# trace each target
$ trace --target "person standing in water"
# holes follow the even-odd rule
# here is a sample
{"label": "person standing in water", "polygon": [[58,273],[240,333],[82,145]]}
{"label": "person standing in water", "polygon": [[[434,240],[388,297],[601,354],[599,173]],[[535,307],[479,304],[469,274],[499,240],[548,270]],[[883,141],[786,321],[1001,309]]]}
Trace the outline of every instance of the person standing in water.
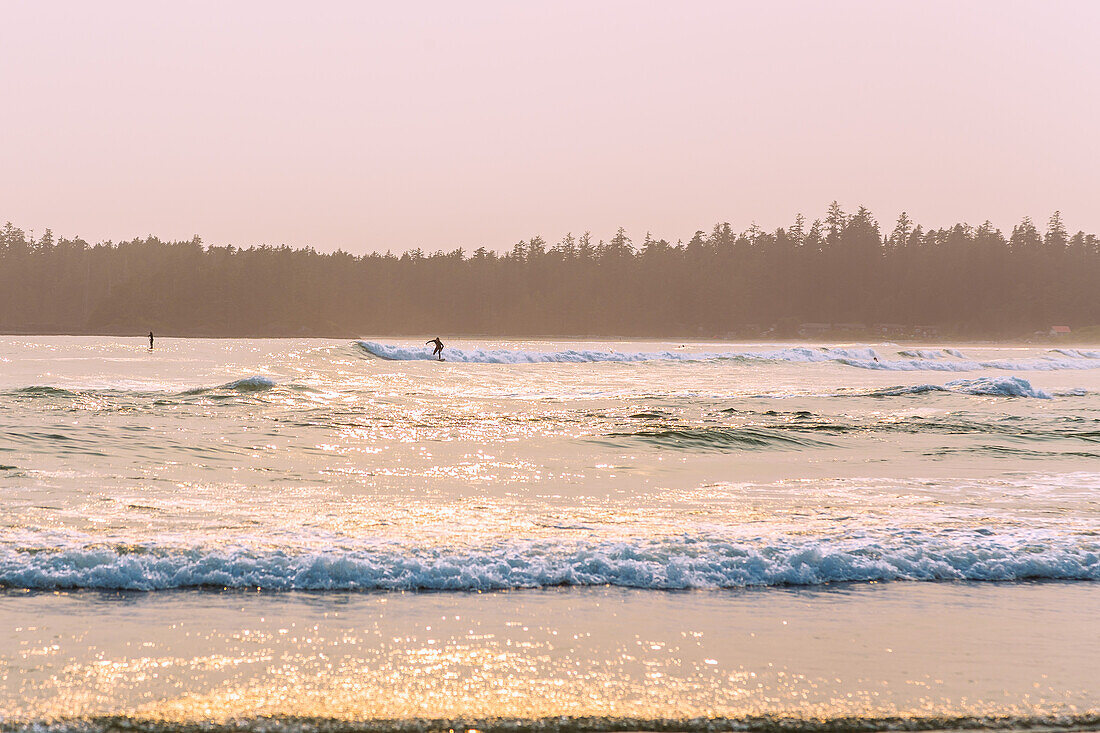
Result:
{"label": "person standing in water", "polygon": [[154,344],[154,335],[152,331],[150,331],[149,336],[149,350],[153,350]]}
{"label": "person standing in water", "polygon": [[442,355],[442,351],[444,346],[438,336],[432,340],[427,341],[426,344],[435,344],[435,348],[433,352],[433,356],[437,357],[441,361],[443,360]]}

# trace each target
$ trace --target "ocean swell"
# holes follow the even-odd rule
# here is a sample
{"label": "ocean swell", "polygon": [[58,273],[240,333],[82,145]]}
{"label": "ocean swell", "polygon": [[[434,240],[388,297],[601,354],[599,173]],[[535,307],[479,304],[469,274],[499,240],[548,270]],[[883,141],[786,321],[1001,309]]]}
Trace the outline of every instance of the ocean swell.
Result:
{"label": "ocean swell", "polygon": [[923,359],[944,359],[951,357],[962,359],[966,358],[959,350],[950,348],[942,349],[914,349],[897,351],[898,355],[910,358]]}
{"label": "ocean swell", "polygon": [[261,375],[254,375],[235,380],[216,387],[202,387],[184,391],[184,395],[199,395],[214,392],[229,392],[244,393],[266,391],[276,386],[275,380]]}
{"label": "ocean swell", "polygon": [[810,447],[826,447],[832,444],[798,435],[760,427],[729,427],[707,426],[702,427],[680,426],[650,427],[628,432],[616,432],[606,435],[611,439],[632,439],[660,447],[690,450],[717,451],[763,449],[794,449]]}

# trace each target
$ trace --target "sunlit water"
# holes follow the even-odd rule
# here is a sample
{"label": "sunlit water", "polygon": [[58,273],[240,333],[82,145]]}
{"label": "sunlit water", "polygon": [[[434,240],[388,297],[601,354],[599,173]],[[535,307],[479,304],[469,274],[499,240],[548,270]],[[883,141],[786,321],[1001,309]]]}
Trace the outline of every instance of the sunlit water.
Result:
{"label": "sunlit water", "polygon": [[[1100,643],[1092,625],[1100,604],[1100,350],[1095,348],[685,343],[449,342],[441,363],[416,341],[160,340],[152,353],[138,340],[57,337],[0,340],[0,622],[19,631],[0,643],[0,713],[20,721],[121,714],[185,721],[261,715],[380,719],[594,716],[601,720],[767,715],[811,717],[914,715],[1086,716],[1098,706]],[[880,637],[850,659],[843,651],[877,617]],[[1020,673],[1013,643],[1043,656],[1048,668]],[[775,635],[777,613],[801,631]],[[437,614],[447,632],[434,639]]]}

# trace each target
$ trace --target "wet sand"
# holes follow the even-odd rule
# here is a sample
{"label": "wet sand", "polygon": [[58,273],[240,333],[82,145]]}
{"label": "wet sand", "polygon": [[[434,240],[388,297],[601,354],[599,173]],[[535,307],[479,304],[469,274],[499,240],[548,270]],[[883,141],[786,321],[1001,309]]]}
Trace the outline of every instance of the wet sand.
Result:
{"label": "wet sand", "polygon": [[817,588],[653,593],[619,588],[555,589],[490,593],[265,593],[202,591],[131,593],[5,591],[0,599],[0,650],[0,710],[7,728],[52,722],[93,730],[135,725],[151,728],[220,724],[234,728],[376,730],[484,727],[514,730],[737,729],[832,729],[1096,726],[1100,695],[1100,637],[1094,627],[1100,612],[1100,585],[1048,582],[1027,584],[851,584]]}

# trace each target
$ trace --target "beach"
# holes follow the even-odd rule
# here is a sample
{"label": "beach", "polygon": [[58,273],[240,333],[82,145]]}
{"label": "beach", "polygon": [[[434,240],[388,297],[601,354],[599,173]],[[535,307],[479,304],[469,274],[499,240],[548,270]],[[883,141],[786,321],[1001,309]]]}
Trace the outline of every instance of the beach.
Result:
{"label": "beach", "polygon": [[561,716],[589,719],[592,727],[611,727],[623,719],[687,722],[700,716],[746,721],[767,717],[806,720],[979,717],[1088,721],[1100,687],[1095,663],[1100,647],[1094,627],[1100,588],[1093,584],[1047,582],[1022,584],[846,584],[824,589],[758,589],[734,591],[651,592],[623,588],[551,589],[472,594],[410,593],[334,594],[178,591],[162,594],[90,592],[8,592],[0,598],[0,618],[15,631],[0,645],[7,712],[14,721],[116,716],[175,723],[249,720],[429,721],[550,720]]}

